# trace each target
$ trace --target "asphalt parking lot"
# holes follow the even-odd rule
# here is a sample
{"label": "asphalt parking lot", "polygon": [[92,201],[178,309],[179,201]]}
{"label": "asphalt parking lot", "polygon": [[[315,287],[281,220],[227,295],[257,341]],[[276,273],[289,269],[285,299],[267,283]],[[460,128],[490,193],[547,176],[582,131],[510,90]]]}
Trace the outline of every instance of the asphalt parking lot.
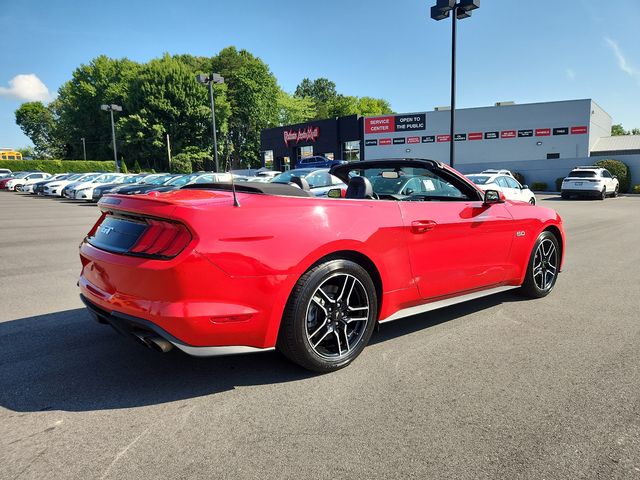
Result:
{"label": "asphalt parking lot", "polygon": [[596,201],[562,201],[556,196],[541,196],[540,204],[557,209],[564,218],[569,242],[565,268],[552,295],[533,302],[508,293],[383,325],[361,357],[350,367],[329,375],[315,376],[283,360],[277,353],[206,359],[192,358],[175,351],[162,355],[136,345],[90,319],[80,304],[76,284],[79,267],[77,246],[97,217],[97,207],[71,201],[0,192],[0,478],[354,478],[515,479],[640,478],[640,196]]}

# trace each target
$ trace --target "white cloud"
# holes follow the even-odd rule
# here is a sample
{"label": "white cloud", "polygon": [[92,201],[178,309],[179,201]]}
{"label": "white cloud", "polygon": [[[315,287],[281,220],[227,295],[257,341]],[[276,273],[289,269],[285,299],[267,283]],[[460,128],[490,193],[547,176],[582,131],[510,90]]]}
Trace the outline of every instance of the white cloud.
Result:
{"label": "white cloud", "polygon": [[566,72],[567,79],[572,81],[576,79],[576,73],[573,69],[569,68],[567,68],[565,74]]}
{"label": "white cloud", "polygon": [[606,36],[604,39],[606,43],[613,52],[617,60],[619,68],[625,73],[630,76],[636,79],[640,84],[640,70],[631,65],[623,53],[619,46],[617,42]]}
{"label": "white cloud", "polygon": [[9,81],[9,87],[0,87],[0,96],[6,96],[28,101],[47,101],[51,99],[51,95],[46,85],[34,74],[18,74]]}

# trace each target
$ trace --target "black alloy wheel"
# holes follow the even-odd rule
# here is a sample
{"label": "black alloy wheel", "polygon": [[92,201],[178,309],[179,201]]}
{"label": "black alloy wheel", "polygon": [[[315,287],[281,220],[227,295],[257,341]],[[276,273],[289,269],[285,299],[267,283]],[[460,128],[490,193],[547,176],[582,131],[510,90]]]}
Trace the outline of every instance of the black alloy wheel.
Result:
{"label": "black alloy wheel", "polygon": [[548,231],[544,231],[539,236],[532,250],[527,268],[526,276],[521,288],[521,292],[527,296],[534,298],[540,298],[549,294],[554,287],[557,279],[560,268],[560,249],[558,241],[554,234]]}
{"label": "black alloy wheel", "polygon": [[294,288],[284,313],[277,344],[278,350],[291,360],[307,369],[319,372],[330,372],[348,365],[359,355],[369,341],[377,319],[377,296],[375,287],[367,271],[355,262],[339,259],[326,262],[316,266],[303,275]]}

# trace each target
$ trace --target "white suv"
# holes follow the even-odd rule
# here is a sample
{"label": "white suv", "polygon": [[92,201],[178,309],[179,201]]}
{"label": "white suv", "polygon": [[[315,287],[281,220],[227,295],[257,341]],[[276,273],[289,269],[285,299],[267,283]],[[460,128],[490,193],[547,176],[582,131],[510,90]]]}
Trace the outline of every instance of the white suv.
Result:
{"label": "white suv", "polygon": [[561,188],[561,195],[564,200],[573,196],[586,196],[603,200],[608,196],[617,197],[619,190],[619,182],[617,178],[604,168],[592,166],[575,167],[563,181]]}
{"label": "white suv", "polygon": [[505,195],[506,199],[527,202],[532,205],[536,205],[536,199],[534,193],[529,189],[527,185],[521,185],[512,175],[508,170],[486,170],[479,174],[470,174],[466,176],[481,189],[485,191],[489,189],[501,191]]}

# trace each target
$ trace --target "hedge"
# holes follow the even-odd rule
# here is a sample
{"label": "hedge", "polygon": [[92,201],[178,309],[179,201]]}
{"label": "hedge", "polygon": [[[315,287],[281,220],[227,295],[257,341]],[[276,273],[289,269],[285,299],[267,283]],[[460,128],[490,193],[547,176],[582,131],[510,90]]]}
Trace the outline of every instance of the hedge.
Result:
{"label": "hedge", "polygon": [[632,193],[636,194],[640,194],[640,184],[633,186]]}
{"label": "hedge", "polygon": [[624,193],[628,192],[631,184],[631,173],[629,167],[624,163],[618,160],[610,159],[606,159],[595,162],[595,165],[599,167],[605,168],[613,175],[617,176],[619,183],[619,191]]}
{"label": "hedge", "polygon": [[92,172],[116,172],[115,161],[95,161],[73,160],[34,160],[8,161],[2,160],[0,163],[0,168],[8,168],[14,172],[19,171],[38,170],[54,174],[59,173],[73,172],[77,173]]}
{"label": "hedge", "polygon": [[533,182],[531,188],[534,191],[539,191],[543,192],[548,190],[548,186],[546,182]]}

